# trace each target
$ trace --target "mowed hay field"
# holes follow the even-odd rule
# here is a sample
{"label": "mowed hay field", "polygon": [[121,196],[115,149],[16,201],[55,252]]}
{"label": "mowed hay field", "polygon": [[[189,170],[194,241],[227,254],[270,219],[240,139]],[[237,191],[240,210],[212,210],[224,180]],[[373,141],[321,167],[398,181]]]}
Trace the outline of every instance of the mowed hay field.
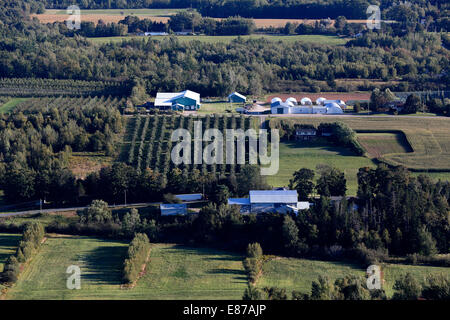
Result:
{"label": "mowed hay field", "polygon": [[375,165],[370,159],[356,155],[347,148],[337,147],[325,142],[317,142],[297,141],[299,142],[280,143],[280,164],[279,171],[276,175],[267,177],[267,182],[274,187],[288,187],[290,178],[291,180],[294,172],[302,168],[316,169],[317,164],[327,164],[338,168],[344,172],[347,180],[347,195],[356,195],[357,189],[357,173],[359,168],[368,166],[373,168]]}
{"label": "mowed hay field", "polygon": [[[393,165],[402,165],[413,170],[430,171],[450,171],[450,118],[440,117],[408,117],[404,116],[390,117],[378,117],[374,116],[368,117],[352,117],[326,116],[306,117],[289,117],[290,120],[300,124],[312,124],[318,126],[320,123],[340,121],[349,125],[353,130],[360,131],[365,133],[369,132],[374,133],[400,131],[404,133],[407,140],[413,151],[408,153],[397,153],[385,154],[382,158],[387,162]],[[272,118],[272,121],[280,121],[282,117]]]}
{"label": "mowed hay field", "polygon": [[397,153],[397,154],[413,152],[413,151],[406,139],[406,137],[401,133],[361,133],[357,135],[358,140],[368,153],[369,156],[373,158],[378,158],[384,155]]}
{"label": "mowed hay field", "polygon": [[[349,275],[353,275],[361,277],[365,277],[365,271],[358,266],[344,263],[288,258],[277,258],[265,262],[263,266],[263,276],[258,280],[257,287],[261,288],[275,286],[281,288],[285,288],[289,297],[294,289],[303,293],[311,294],[311,285],[313,281],[317,281],[319,276],[327,276],[332,281]],[[428,274],[443,274],[450,277],[450,268],[438,267],[420,266],[389,264],[383,264],[382,268],[384,283],[383,287],[388,297],[392,296],[393,292],[392,288],[395,282],[400,276],[409,272],[416,279],[422,283]]]}
{"label": "mowed hay field", "polygon": [[[152,299],[240,299],[246,286],[246,278],[242,265],[242,257],[217,250],[192,248],[168,244],[153,244],[149,262],[146,273],[139,281],[137,286],[132,289],[121,289],[121,270],[129,243],[85,237],[69,236],[53,236],[49,237],[25,271],[20,275],[19,280],[13,288],[9,289],[6,299],[138,299],[143,300]],[[66,285],[67,276],[66,268],[71,265],[78,265],[81,269],[81,290],[67,290]]]}

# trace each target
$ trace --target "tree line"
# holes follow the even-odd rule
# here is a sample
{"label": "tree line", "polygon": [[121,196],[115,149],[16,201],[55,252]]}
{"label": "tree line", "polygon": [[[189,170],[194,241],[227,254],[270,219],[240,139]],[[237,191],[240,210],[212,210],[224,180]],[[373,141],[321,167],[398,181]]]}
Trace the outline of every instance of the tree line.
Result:
{"label": "tree line", "polygon": [[138,279],[139,275],[142,270],[142,267],[146,262],[150,249],[150,243],[148,237],[144,234],[140,233],[135,235],[128,248],[127,256],[124,262],[123,269],[123,278],[126,283],[132,283]]}
{"label": "tree line", "polygon": [[[137,39],[118,43],[94,44],[81,37],[64,37],[64,25],[43,25],[28,18],[22,10],[19,18],[14,10],[5,8],[4,12],[9,20],[0,26],[0,77],[7,78],[32,77],[97,81],[117,80],[122,81],[135,77],[141,79],[148,94],[154,94],[158,91],[180,91],[188,88],[207,96],[227,96],[230,92],[237,91],[247,94],[260,95],[268,91],[283,91],[288,88],[295,91],[328,91],[371,90],[376,86],[387,87],[397,91],[446,89],[448,73],[444,72],[448,67],[447,49],[443,48],[440,35],[414,32],[404,37],[390,35],[391,39],[378,32],[368,32],[368,36],[357,39],[346,47],[307,44],[299,42],[280,45],[276,42],[261,39],[245,41],[241,39],[226,43],[181,42],[174,38],[144,41]],[[366,79],[358,84],[350,85],[337,83],[339,79]],[[375,85],[373,80],[384,80],[385,84]],[[26,25],[26,28],[18,27],[18,23]],[[370,43],[363,42],[370,38]]]}
{"label": "tree line", "polygon": [[[400,275],[396,280],[393,287],[394,293],[390,299],[387,297],[384,289],[377,289],[369,290],[367,286],[367,279],[356,276],[347,276],[337,279],[333,282],[327,276],[319,276],[317,280],[312,282],[310,293],[304,293],[294,289],[291,294],[291,300],[315,301],[319,300],[420,300],[450,300],[450,279],[443,275],[427,275],[422,284],[409,273]],[[245,290],[243,296],[243,300],[288,300],[289,296],[285,288],[271,287],[258,288],[250,285]]]}
{"label": "tree line", "polygon": [[3,271],[0,275],[0,282],[11,284],[15,283],[21,270],[20,268],[22,264],[30,260],[40,246],[44,238],[45,232],[45,228],[38,222],[31,222],[26,224],[23,229],[22,238],[16,251],[14,255],[10,255],[6,260]]}
{"label": "tree line", "polygon": [[[390,260],[392,256],[400,256],[406,263],[446,266],[450,263],[448,257],[436,255],[449,252],[449,224],[448,217],[450,190],[450,182],[434,181],[425,176],[411,177],[407,170],[401,167],[393,169],[381,165],[375,169],[361,168],[358,174],[358,198],[332,197],[336,193],[346,195],[343,173],[334,168],[321,173],[321,178],[314,182],[312,176],[302,176],[303,168],[294,178],[295,183],[303,181],[303,185],[320,188],[320,196],[302,194],[312,205],[309,210],[302,211],[298,214],[256,214],[242,215],[237,207],[228,205],[221,198],[210,199],[212,203],[202,208],[198,214],[184,217],[162,217],[157,208],[144,211],[124,213],[114,216],[105,204],[102,209],[82,212],[79,222],[64,222],[56,221],[48,226],[49,232],[103,236],[117,238],[127,238],[136,233],[145,233],[152,242],[196,243],[200,245],[210,245],[225,249],[244,251],[249,243],[258,242],[266,253],[288,256],[332,260],[349,260],[364,267]],[[248,270],[253,270],[253,265],[250,261]]]}

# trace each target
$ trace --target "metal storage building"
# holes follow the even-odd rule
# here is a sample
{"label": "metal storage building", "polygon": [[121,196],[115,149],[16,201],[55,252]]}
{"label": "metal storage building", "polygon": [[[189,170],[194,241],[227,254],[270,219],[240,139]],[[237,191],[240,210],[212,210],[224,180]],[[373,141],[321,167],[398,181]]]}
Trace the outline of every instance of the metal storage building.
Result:
{"label": "metal storage building", "polygon": [[234,92],[228,96],[228,102],[233,103],[245,103],[247,99],[245,96],[237,92]]}

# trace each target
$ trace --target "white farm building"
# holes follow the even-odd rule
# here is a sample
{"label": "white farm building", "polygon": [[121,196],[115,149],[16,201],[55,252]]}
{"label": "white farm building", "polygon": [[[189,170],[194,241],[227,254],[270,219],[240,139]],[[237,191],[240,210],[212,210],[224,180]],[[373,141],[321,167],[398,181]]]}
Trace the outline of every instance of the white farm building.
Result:
{"label": "white farm building", "polygon": [[343,114],[343,109],[346,106],[344,101],[340,100],[328,100],[325,98],[320,98],[316,100],[316,105],[313,105],[312,100],[307,97],[301,98],[300,105],[295,98],[289,98],[284,102],[279,98],[273,98],[271,102],[271,113],[274,114]]}

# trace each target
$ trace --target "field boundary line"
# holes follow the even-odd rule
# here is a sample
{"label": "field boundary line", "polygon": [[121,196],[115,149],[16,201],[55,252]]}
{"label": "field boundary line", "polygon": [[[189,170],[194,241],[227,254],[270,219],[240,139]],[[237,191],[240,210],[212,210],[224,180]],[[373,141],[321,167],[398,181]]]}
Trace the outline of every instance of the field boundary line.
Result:
{"label": "field boundary line", "polygon": [[5,287],[1,292],[0,296],[0,300],[6,300],[6,297],[9,289],[13,288],[17,282],[23,274],[28,268],[27,268],[31,263],[39,252],[43,244],[47,241],[48,237],[44,236],[40,243],[39,247],[36,250],[33,255],[29,260],[24,263],[21,263],[19,267],[20,272],[17,276],[17,281],[9,285],[5,286]]}
{"label": "field boundary line", "polygon": [[130,284],[123,284],[119,287],[122,289],[125,290],[130,290],[134,288],[137,284],[140,278],[142,278],[146,273],[147,266],[150,260],[151,248],[150,248],[147,254],[146,260],[145,261],[143,265],[142,263],[140,274],[139,272],[138,276],[135,281],[134,281]]}

